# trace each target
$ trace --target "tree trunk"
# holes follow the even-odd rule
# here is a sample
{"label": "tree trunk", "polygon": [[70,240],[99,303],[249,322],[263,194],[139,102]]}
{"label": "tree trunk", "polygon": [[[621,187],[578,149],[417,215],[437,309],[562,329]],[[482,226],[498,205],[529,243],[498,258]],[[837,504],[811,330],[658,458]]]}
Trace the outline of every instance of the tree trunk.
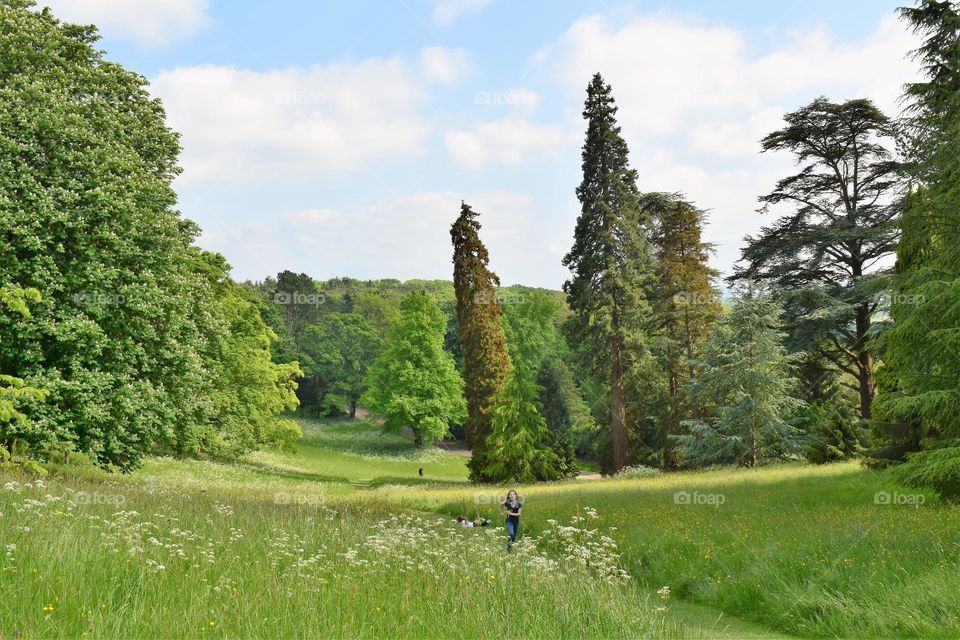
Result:
{"label": "tree trunk", "polygon": [[351,400],[350,405],[349,413],[349,417],[352,419],[356,417],[357,404],[357,400]]}
{"label": "tree trunk", "polygon": [[414,443],[416,447],[424,447],[424,440],[423,435],[420,431],[414,430]]}
{"label": "tree trunk", "polygon": [[856,322],[856,333],[857,341],[856,345],[859,392],[860,398],[860,414],[862,419],[869,420],[872,416],[872,402],[874,394],[873,366],[872,357],[866,346],[867,337],[870,327],[869,309],[863,304],[857,311]]}
{"label": "tree trunk", "polygon": [[611,377],[611,417],[612,439],[612,470],[615,472],[628,465],[627,437],[625,409],[625,398],[623,374],[622,349],[620,342],[620,336],[614,335],[611,339],[613,362]]}

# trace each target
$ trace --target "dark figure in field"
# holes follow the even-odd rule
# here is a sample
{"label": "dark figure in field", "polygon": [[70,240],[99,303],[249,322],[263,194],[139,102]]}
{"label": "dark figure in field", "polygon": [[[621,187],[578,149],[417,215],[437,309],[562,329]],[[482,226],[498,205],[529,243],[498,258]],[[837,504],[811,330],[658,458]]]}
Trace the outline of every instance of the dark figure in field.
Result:
{"label": "dark figure in field", "polygon": [[458,522],[462,527],[469,527],[469,528],[490,526],[491,522],[489,519],[478,518],[474,520],[468,520],[464,515],[460,515],[456,517]]}
{"label": "dark figure in field", "polygon": [[509,539],[507,546],[508,551],[512,550],[512,545],[516,540],[518,533],[522,508],[522,504],[515,490],[510,490],[505,501],[501,504],[501,515],[506,514],[506,526]]}
{"label": "dark figure in field", "polygon": [[420,467],[418,472],[420,477],[423,477],[424,475],[424,469]]}

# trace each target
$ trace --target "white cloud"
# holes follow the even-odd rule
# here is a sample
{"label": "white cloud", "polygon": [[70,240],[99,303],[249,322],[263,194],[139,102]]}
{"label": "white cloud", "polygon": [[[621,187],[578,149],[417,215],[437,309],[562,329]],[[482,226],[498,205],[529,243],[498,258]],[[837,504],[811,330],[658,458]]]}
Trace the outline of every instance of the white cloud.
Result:
{"label": "white cloud", "polygon": [[373,59],[353,64],[341,63],[303,68],[255,71],[212,65],[179,68],[161,73],[151,81],[151,91],[164,101],[170,126],[183,134],[183,163],[185,170],[182,180],[259,181],[298,180],[324,170],[349,171],[364,169],[382,160],[421,154],[431,125],[416,112],[425,97],[425,91],[402,59],[392,58],[383,60]]}
{"label": "white cloud", "polygon": [[210,0],[40,0],[37,7],[49,6],[57,17],[68,22],[97,25],[104,34],[136,41],[149,46],[158,46],[189,38],[210,23],[209,8]]}
{"label": "white cloud", "polygon": [[481,10],[488,4],[490,0],[436,0],[434,4],[433,15],[433,21],[437,26],[446,27],[451,25],[461,15]]}
{"label": "white cloud", "polygon": [[422,50],[420,55],[421,73],[426,81],[444,84],[454,84],[460,79],[468,67],[466,51],[462,49],[452,49],[440,46],[432,46]]}
{"label": "white cloud", "polygon": [[642,190],[683,191],[700,205],[713,210],[706,236],[719,245],[716,266],[728,273],[738,256],[742,237],[773,220],[756,215],[757,197],[771,190],[775,180],[793,169],[792,158],[783,154],[759,155],[761,137],[782,126],[782,115],[823,94],[834,101],[868,96],[891,117],[897,114],[903,84],[917,78],[917,66],[905,55],[918,45],[916,38],[893,15],[882,18],[869,36],[847,42],[824,28],[789,34],[773,50],[758,54],[743,31],[656,13],[615,24],[605,16],[591,16],[578,20],[557,42],[534,55],[534,64],[549,64],[567,97],[569,113],[579,111],[588,81],[598,70],[611,85],[619,108],[617,116],[629,145]]}
{"label": "white cloud", "polygon": [[320,278],[344,275],[360,278],[394,277],[404,280],[414,278],[450,278],[452,274],[449,228],[459,213],[462,198],[480,213],[481,236],[492,254],[491,267],[503,277],[505,284],[520,282],[532,285],[555,286],[565,273],[557,260],[544,261],[539,247],[545,236],[531,212],[533,200],[528,194],[499,190],[490,190],[463,194],[445,191],[417,192],[351,210],[309,209],[277,214],[271,224],[213,229],[202,238],[201,245],[231,255],[244,255],[243,268],[235,277],[257,279],[286,268],[307,273]]}
{"label": "white cloud", "polygon": [[448,153],[460,167],[469,170],[480,170],[498,166],[517,166],[534,158],[538,160],[556,155],[570,143],[575,132],[559,125],[535,123],[523,117],[508,117],[500,119],[480,122],[469,129],[452,130],[445,133],[445,142]]}

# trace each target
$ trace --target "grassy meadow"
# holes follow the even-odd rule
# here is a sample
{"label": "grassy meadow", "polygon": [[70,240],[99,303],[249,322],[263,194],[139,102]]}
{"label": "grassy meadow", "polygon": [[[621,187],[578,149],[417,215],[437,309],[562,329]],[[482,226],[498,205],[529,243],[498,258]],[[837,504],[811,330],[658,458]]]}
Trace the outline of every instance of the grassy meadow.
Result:
{"label": "grassy meadow", "polygon": [[493,517],[502,488],[470,486],[463,458],[434,448],[417,452],[404,437],[383,435],[373,424],[347,421],[303,422],[305,437],[294,452],[259,452],[235,463],[154,459],[133,475],[109,477],[87,470],[55,470],[47,479],[0,475],[0,590],[0,637],[502,637],[825,637],[952,637],[959,636],[960,510],[890,485],[884,476],[850,463],[823,467],[788,465],[756,470],[720,470],[625,480],[581,480],[519,489],[526,506],[521,541],[508,556],[501,528],[461,529],[452,521],[456,514]]}

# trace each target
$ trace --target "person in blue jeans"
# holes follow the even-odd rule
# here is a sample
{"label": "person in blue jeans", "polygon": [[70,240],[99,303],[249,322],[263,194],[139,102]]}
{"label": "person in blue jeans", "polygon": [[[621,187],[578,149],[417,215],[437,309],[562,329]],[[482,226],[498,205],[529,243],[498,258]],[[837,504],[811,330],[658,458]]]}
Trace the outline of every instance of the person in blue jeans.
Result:
{"label": "person in blue jeans", "polygon": [[500,511],[502,517],[506,512],[506,527],[509,538],[507,546],[508,551],[512,550],[512,545],[516,540],[518,533],[520,521],[520,517],[522,513],[522,504],[515,490],[510,490],[507,495],[506,500],[502,503]]}

